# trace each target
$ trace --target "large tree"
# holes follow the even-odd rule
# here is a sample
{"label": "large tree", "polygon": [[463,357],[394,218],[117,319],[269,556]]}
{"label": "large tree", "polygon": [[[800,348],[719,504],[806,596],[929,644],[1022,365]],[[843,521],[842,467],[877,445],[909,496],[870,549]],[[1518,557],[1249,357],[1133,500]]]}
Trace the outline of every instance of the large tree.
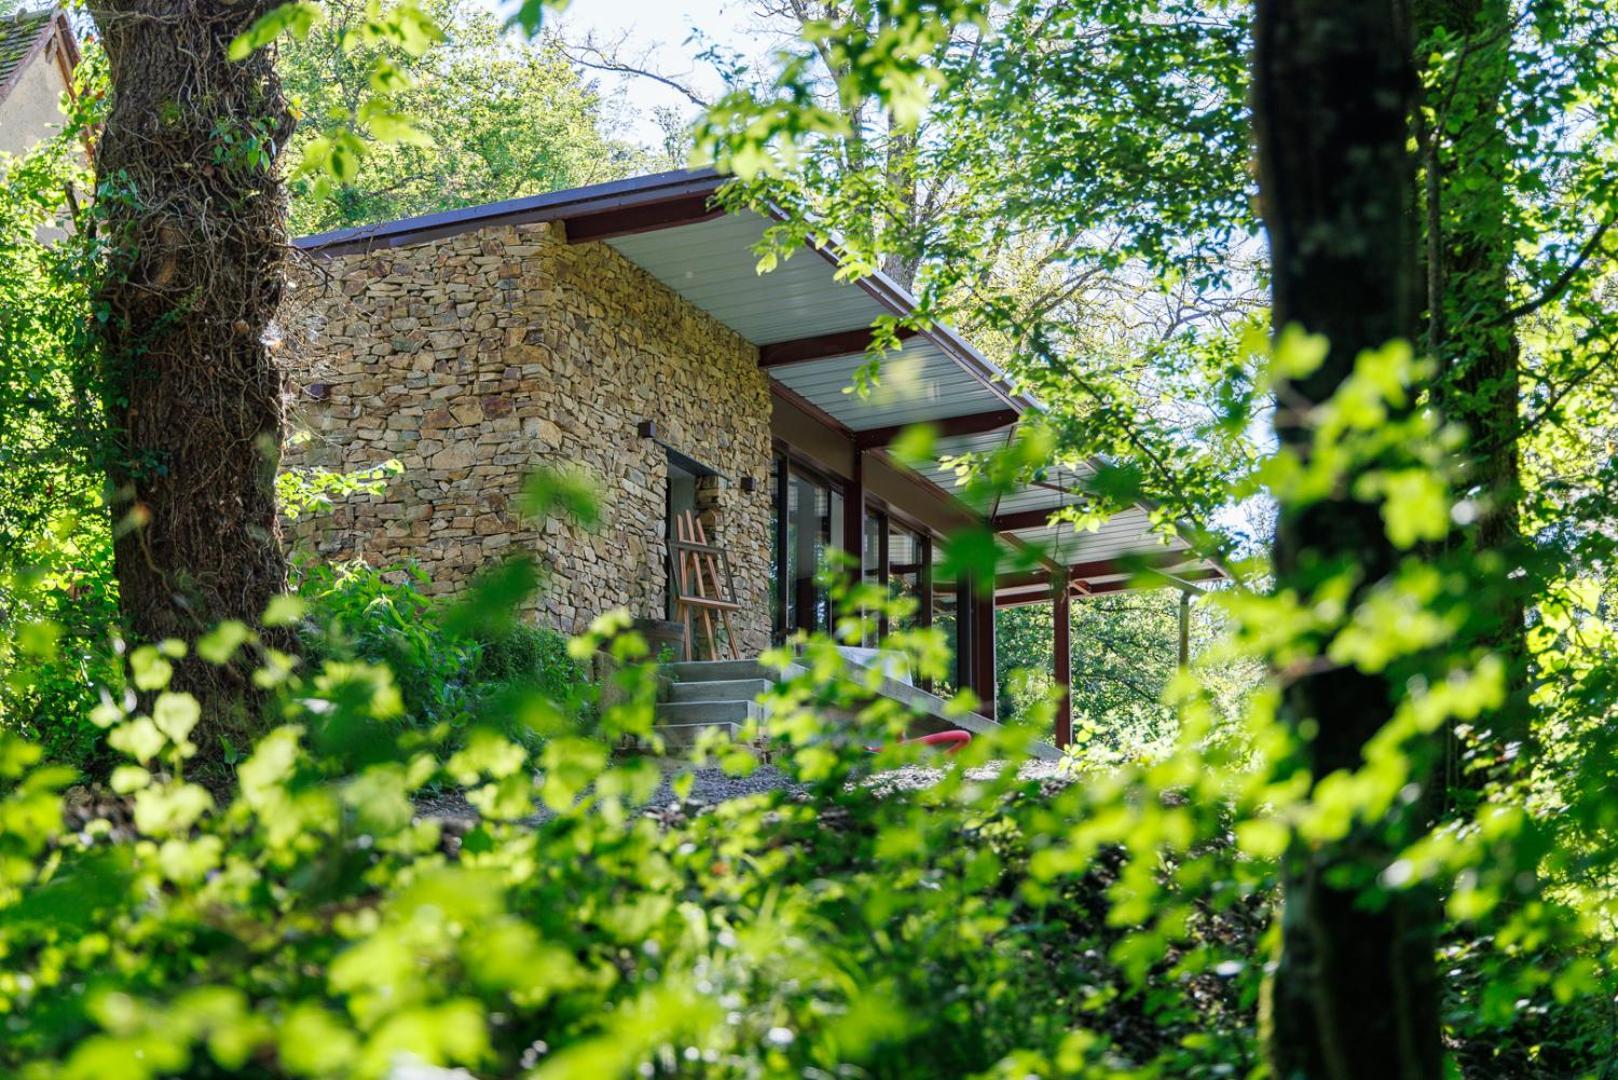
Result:
{"label": "large tree", "polygon": [[[1407,146],[1417,86],[1407,9],[1395,0],[1343,5],[1335,0],[1258,0],[1255,38],[1254,103],[1263,215],[1270,241],[1274,323],[1325,336],[1328,351],[1312,373],[1279,385],[1275,429],[1282,446],[1306,457],[1312,439],[1311,414],[1350,378],[1361,353],[1414,335],[1419,315],[1413,196],[1416,164]],[[1336,842],[1295,841],[1283,859],[1282,954],[1270,988],[1271,1056],[1276,1073],[1284,1078],[1437,1077],[1442,1073],[1434,947],[1437,905],[1420,889],[1368,897],[1362,871],[1392,858],[1385,822],[1370,822]],[[1357,498],[1347,486],[1302,507],[1283,505],[1272,553],[1277,587],[1306,596],[1348,568],[1361,590],[1392,575],[1398,559],[1376,504]],[[1386,678],[1356,665],[1314,665],[1289,678],[1282,711],[1301,738],[1305,760],[1315,778],[1361,768],[1367,744],[1390,721],[1396,690]]]}
{"label": "large tree", "polygon": [[[283,434],[282,378],[271,353],[268,328],[282,295],[287,233],[279,154],[293,128],[270,52],[260,51],[238,62],[230,56],[232,40],[275,2],[230,4],[199,0],[115,0],[93,11],[110,64],[112,106],[95,152],[101,224],[113,255],[95,301],[102,332],[115,449],[111,466],[116,568],[126,629],[136,640],[193,639],[222,619],[257,623],[270,600],[287,589],[287,564],[280,542],[273,485]],[[174,685],[199,697],[214,735],[251,723],[255,697],[245,673],[187,658],[175,670]],[[203,738],[206,755],[219,741]]]}

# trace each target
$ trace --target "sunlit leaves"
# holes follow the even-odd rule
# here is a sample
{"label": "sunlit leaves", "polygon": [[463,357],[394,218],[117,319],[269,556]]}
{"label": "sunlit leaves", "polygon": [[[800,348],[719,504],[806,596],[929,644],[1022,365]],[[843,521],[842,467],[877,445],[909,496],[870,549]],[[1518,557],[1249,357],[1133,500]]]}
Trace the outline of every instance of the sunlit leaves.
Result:
{"label": "sunlit leaves", "polygon": [[433,138],[412,120],[409,115],[398,110],[384,100],[373,98],[362,105],[356,115],[358,121],[366,127],[375,138],[383,142],[408,144],[428,148],[433,145]]}
{"label": "sunlit leaves", "polygon": [[212,664],[223,665],[230,662],[241,646],[252,639],[252,633],[246,625],[236,620],[226,620],[198,639],[196,645],[197,655]]}
{"label": "sunlit leaves", "polygon": [[149,717],[143,716],[110,731],[107,742],[112,748],[127,754],[142,764],[149,762],[164,748],[166,741],[161,731]]}
{"label": "sunlit leaves", "polygon": [[[374,466],[346,471],[334,470],[315,466],[283,468],[276,476],[277,507],[286,519],[291,520],[330,509],[336,501],[358,495],[380,495],[386,488],[388,480],[403,473],[403,465],[396,459],[389,459]],[[351,145],[339,149],[339,140],[334,136],[318,136],[305,148],[305,164],[313,161],[315,157],[341,153],[344,159],[340,164],[327,160],[325,167],[340,168],[351,179],[358,176],[359,159],[364,153]],[[420,142],[417,136],[426,137],[417,128],[395,141],[415,141],[419,145],[429,145],[430,141]],[[388,105],[367,103],[362,109],[377,113],[386,112]],[[288,443],[305,441],[295,434]]]}
{"label": "sunlit leaves", "polygon": [[273,598],[267,606],[261,620],[266,627],[283,627],[293,625],[304,615],[308,608],[307,602],[293,594],[283,594]]}
{"label": "sunlit leaves", "polygon": [[592,527],[600,521],[600,508],[598,487],[589,477],[576,471],[545,469],[537,469],[525,480],[518,506],[522,513],[532,518],[545,519],[555,516],[570,518],[581,526]]}
{"label": "sunlit leaves", "polygon": [[173,671],[172,664],[162,654],[156,646],[144,645],[134,650],[130,657],[130,665],[134,683],[138,689],[150,691],[160,689],[167,686]]}
{"label": "sunlit leaves", "polygon": [[[941,67],[942,54],[956,28],[987,24],[988,6],[975,0],[860,0],[845,15],[803,22],[796,50],[783,53],[769,94],[733,92],[709,109],[697,132],[697,152],[744,179],[777,174],[793,164],[802,145],[814,136],[851,136],[847,117],[869,102],[877,102],[892,118],[896,133],[914,132],[934,92],[945,82]],[[810,87],[813,57],[827,58],[840,109],[822,106]]]}
{"label": "sunlit leaves", "polygon": [[1383,515],[1389,540],[1398,548],[1407,550],[1421,542],[1442,540],[1451,529],[1451,510],[1447,485],[1442,477],[1427,469],[1409,468],[1368,473],[1357,480],[1354,489],[1356,496],[1363,498],[1381,497]]}
{"label": "sunlit leaves", "polygon": [[260,15],[250,27],[231,41],[228,54],[231,60],[239,61],[285,34],[302,41],[323,17],[323,11],[317,4],[298,0],[298,2],[284,3]]}
{"label": "sunlit leaves", "polygon": [[135,793],[133,810],[136,827],[143,833],[154,836],[165,836],[187,832],[213,805],[213,799],[205,789],[195,784],[176,782],[145,787]]}
{"label": "sunlit leaves", "polygon": [[[432,138],[394,103],[395,96],[410,88],[409,80],[385,57],[378,57],[371,67],[367,98],[351,104],[351,112],[337,118],[306,144],[293,175],[312,178],[318,193],[322,194],[333,185],[350,185],[358,178],[360,166],[369,151],[367,140],[430,147]],[[340,44],[345,53],[360,48],[391,48],[411,57],[420,57],[446,37],[435,21],[413,0],[398,0],[390,5],[382,0],[368,0],[361,18],[343,28]],[[320,5],[300,0],[270,9],[230,43],[230,58],[239,61],[285,34],[301,43],[323,18]]]}

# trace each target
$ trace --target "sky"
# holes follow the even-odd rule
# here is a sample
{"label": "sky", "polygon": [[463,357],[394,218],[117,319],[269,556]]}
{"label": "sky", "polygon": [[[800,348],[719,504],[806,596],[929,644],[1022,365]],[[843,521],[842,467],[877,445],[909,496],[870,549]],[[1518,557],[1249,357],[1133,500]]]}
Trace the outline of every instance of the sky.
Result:
{"label": "sky", "polygon": [[[571,44],[592,36],[601,44],[621,45],[620,56],[659,72],[687,78],[704,93],[713,95],[719,80],[695,59],[709,44],[759,57],[764,52],[759,39],[748,35],[747,28],[755,23],[748,0],[572,0],[564,12],[546,16]],[[627,122],[625,134],[649,146],[661,145],[661,133],[651,118],[654,107],[673,106],[689,113],[694,107],[681,94],[652,80],[591,71],[586,74],[598,82],[607,99],[622,104]],[[485,1],[504,14],[510,5],[497,0]]]}

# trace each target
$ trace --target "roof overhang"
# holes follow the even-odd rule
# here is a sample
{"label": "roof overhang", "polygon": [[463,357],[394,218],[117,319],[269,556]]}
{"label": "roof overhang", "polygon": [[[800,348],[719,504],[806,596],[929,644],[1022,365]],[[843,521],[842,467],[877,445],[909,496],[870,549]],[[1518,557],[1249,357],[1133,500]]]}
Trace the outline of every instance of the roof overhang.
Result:
{"label": "roof overhang", "polygon": [[[714,199],[727,178],[708,170],[670,172],[310,236],[293,242],[305,252],[331,256],[386,250],[492,226],[561,222],[571,243],[603,242],[753,344],[776,393],[849,437],[857,450],[881,450],[907,425],[930,423],[938,433],[934,459],[912,470],[919,479],[950,495],[961,479],[951,459],[994,449],[1010,440],[1019,419],[1039,406],[1015,390],[1008,377],[951,328],[937,324],[902,328],[898,347],[882,356],[880,380],[864,395],[847,391],[869,359],[873,325],[883,316],[912,319],[917,303],[908,292],[880,272],[844,278],[835,248],[808,246],[761,275],[757,254],[774,219],[750,210],[725,212]],[[1116,591],[1134,584],[1184,584],[1222,574],[1216,566],[1196,557],[1179,534],[1162,535],[1145,506],[1133,507],[1082,530],[1049,516],[1083,501],[1083,488],[1096,467],[1088,463],[1049,469],[1042,477],[1003,497],[984,514],[1009,541],[1008,566],[1037,549],[1048,569],[1060,568],[1072,588],[1082,592]],[[1142,577],[1132,572],[1131,557],[1144,555],[1172,573]],[[1019,594],[1010,573],[1004,596]]]}

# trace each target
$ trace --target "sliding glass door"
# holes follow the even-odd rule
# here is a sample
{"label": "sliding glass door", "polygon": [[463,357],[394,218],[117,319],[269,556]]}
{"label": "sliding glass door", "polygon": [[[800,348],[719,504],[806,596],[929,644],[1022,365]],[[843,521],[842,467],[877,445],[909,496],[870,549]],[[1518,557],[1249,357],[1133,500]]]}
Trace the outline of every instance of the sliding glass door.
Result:
{"label": "sliding glass door", "polygon": [[835,485],[812,471],[778,455],[772,475],[772,495],[776,518],[772,551],[772,618],[778,640],[797,630],[831,632],[834,620],[829,591],[816,581],[831,548],[840,544],[843,530],[843,495]]}

